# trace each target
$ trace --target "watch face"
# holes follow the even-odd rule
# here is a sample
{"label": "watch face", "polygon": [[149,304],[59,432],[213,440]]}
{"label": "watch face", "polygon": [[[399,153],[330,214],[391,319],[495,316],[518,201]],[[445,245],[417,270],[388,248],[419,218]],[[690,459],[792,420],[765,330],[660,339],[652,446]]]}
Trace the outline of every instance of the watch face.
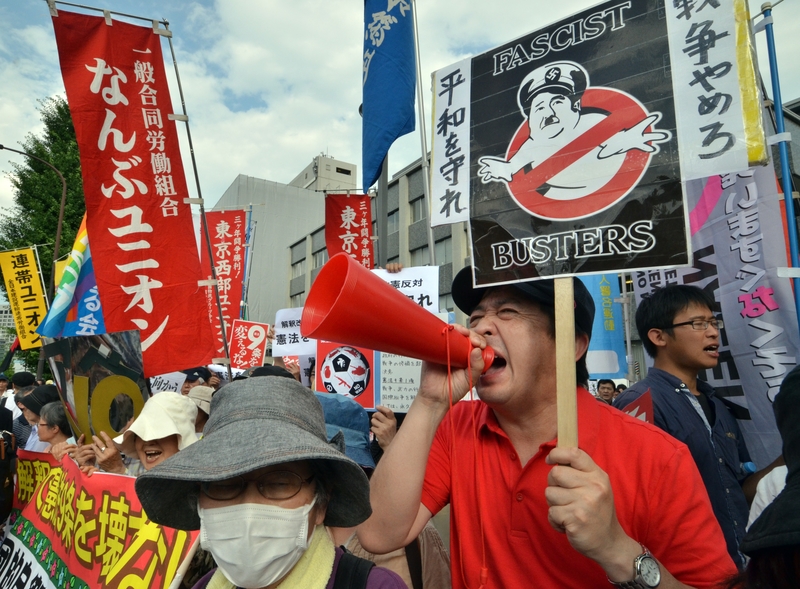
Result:
{"label": "watch face", "polygon": [[656,560],[651,557],[645,557],[640,562],[640,574],[643,581],[650,587],[656,587],[660,582],[661,578],[659,565]]}

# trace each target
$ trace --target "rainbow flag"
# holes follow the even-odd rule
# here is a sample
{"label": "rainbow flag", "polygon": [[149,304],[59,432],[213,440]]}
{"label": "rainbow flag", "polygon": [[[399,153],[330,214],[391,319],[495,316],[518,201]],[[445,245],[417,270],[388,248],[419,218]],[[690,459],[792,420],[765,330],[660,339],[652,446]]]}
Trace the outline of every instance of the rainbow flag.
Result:
{"label": "rainbow flag", "polygon": [[50,310],[35,332],[46,337],[63,337],[101,334],[106,332],[92,261],[86,225],[86,216],[84,216],[52,303]]}

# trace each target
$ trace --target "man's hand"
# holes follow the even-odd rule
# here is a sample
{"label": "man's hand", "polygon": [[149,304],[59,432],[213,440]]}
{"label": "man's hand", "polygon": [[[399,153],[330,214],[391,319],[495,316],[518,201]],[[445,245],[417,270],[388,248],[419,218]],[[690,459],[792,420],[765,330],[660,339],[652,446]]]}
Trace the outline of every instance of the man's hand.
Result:
{"label": "man's hand", "polygon": [[93,444],[85,445],[85,435],[81,434],[77,441],[77,445],[74,450],[69,453],[73,460],[80,466],[94,466],[96,459]]}
{"label": "man's hand", "polygon": [[545,495],[549,505],[548,518],[550,523],[556,530],[566,534],[570,543],[577,551],[594,560],[603,567],[612,581],[630,581],[632,576],[632,563],[641,550],[639,543],[629,537],[622,528],[616,516],[611,485],[607,474],[582,450],[574,448],[554,448],[548,456],[547,462],[554,465],[548,476],[548,485]]}
{"label": "man's hand", "polygon": [[[444,414],[449,408],[451,401],[448,374],[448,367],[444,365],[423,362],[421,375],[420,386],[416,399],[431,407],[437,407]],[[465,396],[470,390],[470,384],[476,386],[484,365],[481,351],[486,347],[486,340],[481,336],[463,326],[455,324],[448,326],[469,338],[470,342],[473,347],[470,357],[472,370],[470,375],[466,369],[459,369],[451,368],[452,384],[452,402],[455,403]]]}
{"label": "man's hand", "polygon": [[376,406],[376,410],[371,420],[371,430],[374,434],[381,448],[385,451],[394,438],[397,431],[397,421],[393,411],[387,407],[381,406]]}
{"label": "man's hand", "polygon": [[64,455],[73,453],[77,447],[75,444],[67,443],[69,442],[65,441],[54,445],[52,445],[49,451],[54,457],[57,461],[61,461]]}
{"label": "man's hand", "polygon": [[94,450],[98,465],[103,471],[120,474],[125,474],[126,470],[120,453],[107,433],[103,432],[99,432],[99,436],[93,436],[94,443],[92,446]]}

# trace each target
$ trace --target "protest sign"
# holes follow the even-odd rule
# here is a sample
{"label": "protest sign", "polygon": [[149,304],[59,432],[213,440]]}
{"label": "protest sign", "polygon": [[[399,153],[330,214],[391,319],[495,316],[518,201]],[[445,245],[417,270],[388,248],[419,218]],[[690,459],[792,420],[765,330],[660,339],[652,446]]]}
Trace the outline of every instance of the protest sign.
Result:
{"label": "protest sign", "polygon": [[6,293],[13,316],[20,347],[24,350],[35,348],[41,345],[40,336],[36,333],[36,329],[47,313],[47,308],[35,254],[33,249],[27,248],[0,253],[0,266],[6,287]]}
{"label": "protest sign", "polygon": [[229,347],[231,362],[231,368],[242,369],[263,365],[268,343],[268,336],[270,325],[237,319],[233,321],[230,334],[231,338]]}
{"label": "protest sign", "polygon": [[172,372],[165,374],[149,378],[149,384],[152,392],[171,391],[180,392],[187,375],[182,372]]}
{"label": "protest sign", "polygon": [[781,439],[775,423],[771,404],[785,375],[798,361],[796,353],[800,346],[793,294],[789,280],[777,278],[777,268],[787,265],[783,218],[772,165],[753,169],[736,175],[717,176],[687,183],[693,231],[694,264],[692,268],[644,271],[633,274],[634,288],[638,300],[654,289],[671,284],[690,284],[705,289],[718,303],[712,311],[724,321],[720,336],[719,361],[717,367],[701,372],[699,377],[708,381],[737,418],[751,456],[760,468],[770,463],[781,451]]}
{"label": "protest sign", "polygon": [[[470,176],[468,165],[464,167],[469,157],[470,143],[470,126],[471,116],[470,107],[471,59],[465,59],[433,73],[433,120],[435,124],[431,153],[430,171],[431,177],[431,208],[430,212],[431,226],[469,221]],[[461,166],[465,171],[459,173]]]}
{"label": "protest sign", "polygon": [[278,310],[276,314],[276,320],[274,326],[274,340],[272,344],[272,356],[294,355],[298,356],[305,355],[312,355],[316,353],[316,341],[302,336],[300,332],[300,327],[303,307]]}
{"label": "protest sign", "polygon": [[148,519],[139,502],[134,487],[135,478],[98,472],[87,478],[72,460],[56,461],[52,455],[20,451],[14,505],[0,553],[0,589],[35,588],[50,589],[145,588],[160,589],[168,586],[199,532],[176,530],[157,525]]}
{"label": "protest sign", "polygon": [[624,326],[621,305],[615,301],[621,297],[617,273],[598,275],[583,276],[582,279],[595,303],[595,313],[591,338],[587,355],[587,366],[591,379],[605,378],[611,379],[625,377],[627,373],[627,364]]}
{"label": "protest sign", "polygon": [[375,352],[369,349],[343,345],[326,341],[317,341],[317,354],[318,368],[316,372],[317,383],[315,390],[339,394],[352,398],[366,409],[375,409],[375,387],[374,380]]}
{"label": "protest sign", "polygon": [[398,272],[391,272],[381,269],[372,270],[374,274],[402,293],[408,298],[422,307],[436,314],[439,312],[439,266],[421,266],[404,268]]}
{"label": "protest sign", "polygon": [[[214,265],[222,310],[227,336],[230,341],[232,321],[240,317],[242,300],[245,265],[246,211],[239,210],[205,212],[205,216],[211,243],[212,258],[210,261],[204,231],[200,228],[200,238],[201,272],[210,278],[210,266]],[[216,351],[220,356],[224,356],[225,349],[214,287],[206,286],[205,292],[210,320],[214,330]]]}
{"label": "protest sign", "polygon": [[52,18],[67,97],[79,147],[89,235],[96,279],[106,327],[111,332],[140,329],[146,376],[161,374],[189,366],[205,365],[214,355],[214,343],[202,290],[197,285],[202,278],[193,231],[187,189],[161,49],[161,37],[152,26],[142,27],[109,19],[59,10]]}
{"label": "protest sign", "polygon": [[[742,107],[756,100],[728,102],[725,88],[715,95],[713,87],[739,57],[742,63],[753,58],[728,42],[736,33],[719,27],[733,23],[733,3],[707,3],[702,22],[695,19],[698,8],[692,3],[667,3],[651,0],[637,2],[612,0],[588,9],[434,74],[435,117],[433,123],[432,197],[434,224],[461,219],[468,189],[473,262],[476,285],[500,284],[567,274],[584,274],[682,265],[690,262],[689,236],[681,184],[683,152],[703,157],[704,174],[731,170],[715,153],[731,139],[743,145],[756,141],[758,133],[746,136]],[[688,65],[681,60],[682,72],[702,79],[702,84],[672,78],[670,51],[692,60]],[[677,127],[676,103],[684,112],[700,113],[699,127],[684,137],[684,126]],[[682,6],[692,14],[687,37],[678,38],[673,26]],[[754,89],[754,77],[733,73],[730,80]],[[739,118],[738,128],[721,127],[728,118]]]}
{"label": "protest sign", "polygon": [[89,336],[79,336],[60,339],[43,347],[67,412],[67,416],[76,438],[84,433],[88,439],[102,430],[113,437],[119,434],[131,418],[138,416],[150,395],[143,373],[142,355],[138,330]]}
{"label": "protest sign", "polygon": [[325,198],[325,238],[327,251],[331,257],[337,253],[344,252],[357,260],[367,268],[372,268],[374,264],[372,241],[372,221],[370,196],[366,195],[334,194],[327,194]]}

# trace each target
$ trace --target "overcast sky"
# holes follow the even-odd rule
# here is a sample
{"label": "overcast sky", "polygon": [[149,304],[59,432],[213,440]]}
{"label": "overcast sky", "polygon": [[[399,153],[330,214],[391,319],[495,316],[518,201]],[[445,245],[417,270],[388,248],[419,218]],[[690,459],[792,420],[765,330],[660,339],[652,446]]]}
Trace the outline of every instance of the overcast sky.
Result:
{"label": "overcast sky", "polygon": [[[213,205],[239,173],[287,183],[321,152],[355,164],[361,169],[361,124],[357,109],[361,101],[361,59],[363,39],[363,2],[356,0],[201,0],[107,0],[93,4],[110,10],[170,21],[198,160],[203,197]],[[16,149],[27,134],[41,131],[37,100],[64,93],[50,16],[45,0],[0,0],[0,143]],[[419,0],[418,8],[421,66],[426,85],[430,72],[468,56],[473,55],[596,4],[591,0],[561,0],[554,2],[519,0],[476,1]],[[775,9],[777,46],[785,103],[800,96],[800,18],[796,18],[799,0],[787,0]],[[398,141],[390,153],[390,172],[398,171],[420,156],[419,136],[415,133]],[[0,151],[0,209],[12,205],[9,160],[20,164],[22,156]],[[768,78],[765,44],[762,38],[758,44],[761,67]],[[187,148],[183,149],[190,189],[194,193]],[[425,92],[426,117],[430,116],[430,94]]]}

